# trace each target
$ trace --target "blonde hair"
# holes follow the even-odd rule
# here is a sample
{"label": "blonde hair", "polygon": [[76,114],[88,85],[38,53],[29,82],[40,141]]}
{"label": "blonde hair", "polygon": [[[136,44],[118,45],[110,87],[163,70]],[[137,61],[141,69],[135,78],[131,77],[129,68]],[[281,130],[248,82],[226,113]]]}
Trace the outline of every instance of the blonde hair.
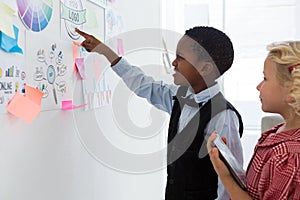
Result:
{"label": "blonde hair", "polygon": [[[289,85],[289,90],[290,88],[289,94],[294,100],[294,102],[289,104],[295,111],[296,115],[300,115],[300,41],[286,41],[279,43],[273,43],[267,46],[267,50],[269,51],[268,56],[269,59],[276,63],[276,76],[280,84],[284,86]],[[295,65],[293,68],[289,66]]]}

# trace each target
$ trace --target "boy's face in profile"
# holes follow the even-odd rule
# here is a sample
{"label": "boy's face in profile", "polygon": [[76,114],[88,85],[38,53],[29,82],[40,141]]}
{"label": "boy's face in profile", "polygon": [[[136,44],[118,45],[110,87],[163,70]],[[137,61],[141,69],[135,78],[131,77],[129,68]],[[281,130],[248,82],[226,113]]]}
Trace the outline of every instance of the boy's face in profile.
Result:
{"label": "boy's face in profile", "polygon": [[196,49],[200,47],[198,43],[189,37],[185,35],[179,41],[177,45],[176,53],[176,57],[172,64],[174,68],[175,73],[173,75],[174,79],[174,83],[177,85],[192,86],[192,87],[196,92],[195,88],[196,88],[203,85],[203,75],[201,71],[202,71],[204,66],[206,65],[207,61],[201,60],[199,60],[199,55],[198,57]]}

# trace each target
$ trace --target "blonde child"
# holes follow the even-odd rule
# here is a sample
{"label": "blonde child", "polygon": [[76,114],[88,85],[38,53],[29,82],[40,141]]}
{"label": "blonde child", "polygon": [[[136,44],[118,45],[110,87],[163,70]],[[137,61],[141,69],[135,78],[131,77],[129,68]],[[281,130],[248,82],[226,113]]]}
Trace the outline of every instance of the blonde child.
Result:
{"label": "blonde child", "polygon": [[208,140],[207,146],[212,163],[219,177],[230,195],[232,200],[245,200],[249,199],[270,200],[282,200],[286,199],[293,200],[300,200],[300,41],[287,41],[280,43],[273,43],[267,47],[269,52],[264,63],[264,80],[256,87],[260,93],[259,97],[262,104],[263,112],[278,113],[285,119],[285,123],[279,124],[268,131],[264,132],[255,147],[253,156],[248,166],[246,173],[246,179],[247,191],[242,190],[236,183],[232,177],[224,164],[219,158],[218,148],[210,146],[218,133],[214,132]]}

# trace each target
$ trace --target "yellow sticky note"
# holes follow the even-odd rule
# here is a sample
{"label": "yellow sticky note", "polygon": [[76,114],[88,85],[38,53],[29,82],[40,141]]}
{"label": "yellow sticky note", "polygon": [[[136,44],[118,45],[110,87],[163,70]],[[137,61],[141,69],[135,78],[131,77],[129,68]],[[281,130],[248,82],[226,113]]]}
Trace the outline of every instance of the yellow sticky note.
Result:
{"label": "yellow sticky note", "polygon": [[13,16],[15,12],[15,10],[10,7],[6,4],[2,2],[0,3],[0,7],[4,8],[4,9],[7,13],[9,16]]}
{"label": "yellow sticky note", "polygon": [[12,17],[15,11],[4,3],[2,2],[0,2],[0,31],[4,33],[8,36],[12,38],[15,38],[14,33],[13,25],[13,21]]}

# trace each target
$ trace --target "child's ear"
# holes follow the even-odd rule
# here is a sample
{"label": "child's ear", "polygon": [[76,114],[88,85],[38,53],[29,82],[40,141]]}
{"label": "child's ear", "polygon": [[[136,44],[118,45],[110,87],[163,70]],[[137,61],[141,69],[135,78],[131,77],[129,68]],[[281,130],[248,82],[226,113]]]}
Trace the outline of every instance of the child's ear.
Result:
{"label": "child's ear", "polygon": [[290,96],[291,95],[287,95],[286,100],[287,103],[294,103],[295,102],[295,98]]}
{"label": "child's ear", "polygon": [[206,62],[200,67],[199,71],[201,76],[205,76],[209,75],[213,72],[214,66],[213,67],[212,63],[208,62]]}

